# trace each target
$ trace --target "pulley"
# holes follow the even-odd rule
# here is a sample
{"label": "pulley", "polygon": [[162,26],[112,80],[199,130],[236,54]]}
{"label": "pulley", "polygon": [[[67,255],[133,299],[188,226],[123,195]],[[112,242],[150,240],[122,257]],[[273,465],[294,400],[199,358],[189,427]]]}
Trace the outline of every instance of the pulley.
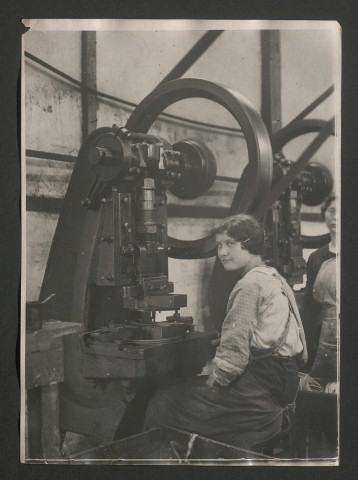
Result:
{"label": "pulley", "polygon": [[320,205],[333,189],[333,179],[329,170],[323,165],[312,162],[305,167],[297,180],[293,182],[293,186],[300,192],[302,203],[308,206],[315,206]]}
{"label": "pulley", "polygon": [[164,164],[177,174],[178,181],[176,181],[174,186],[170,188],[171,192],[178,197],[184,199],[193,199],[199,197],[207,192],[212,185],[215,179],[217,170],[215,158],[210,149],[202,142],[196,139],[185,139],[173,145],[173,152],[167,152],[165,156]]}
{"label": "pulley", "polygon": [[121,141],[115,134],[116,133],[110,131],[103,134],[93,142],[89,151],[89,162],[94,172],[99,179],[104,182],[108,182],[125,176],[129,169],[131,162],[131,148],[129,143]]}

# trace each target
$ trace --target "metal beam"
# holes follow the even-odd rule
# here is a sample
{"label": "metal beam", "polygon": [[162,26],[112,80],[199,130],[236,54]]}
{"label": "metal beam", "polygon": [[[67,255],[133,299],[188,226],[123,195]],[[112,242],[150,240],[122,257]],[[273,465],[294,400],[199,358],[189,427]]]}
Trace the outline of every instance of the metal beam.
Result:
{"label": "metal beam", "polygon": [[82,46],[81,44],[82,83],[84,87],[82,90],[82,142],[84,142],[90,133],[97,128],[97,99],[95,94],[89,92],[86,86],[96,90],[96,32],[92,31],[88,32],[84,31],[81,38]]}
{"label": "metal beam", "polygon": [[223,30],[213,30],[205,33],[199,40],[188,52],[178,63],[167,75],[159,84],[160,85],[167,82],[181,77],[195,62],[211,45],[223,32]]}
{"label": "metal beam", "polygon": [[299,114],[289,122],[290,123],[286,125],[290,125],[295,122],[304,118],[310,113],[318,106],[327,98],[332,94],[334,90],[334,86],[332,85],[326,90],[309,105]]}
{"label": "metal beam", "polygon": [[58,161],[75,163],[77,159],[77,156],[59,154],[55,153],[40,151],[27,149],[25,153],[26,153],[26,157],[28,157],[40,159],[53,160]]}
{"label": "metal beam", "polygon": [[262,71],[262,116],[270,136],[280,130],[282,121],[281,117],[282,113],[281,108],[281,60],[280,37],[280,32],[276,30],[265,30],[261,32]]}

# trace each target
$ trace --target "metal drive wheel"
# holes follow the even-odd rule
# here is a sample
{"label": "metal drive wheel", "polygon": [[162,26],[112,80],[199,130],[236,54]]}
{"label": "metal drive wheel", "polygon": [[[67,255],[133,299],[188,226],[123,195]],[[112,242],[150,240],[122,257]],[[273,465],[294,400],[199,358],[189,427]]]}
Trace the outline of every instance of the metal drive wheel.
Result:
{"label": "metal drive wheel", "polygon": [[[282,129],[272,136],[272,148],[274,154],[281,152],[284,146],[288,144],[289,142],[302,135],[310,133],[319,133],[325,126],[327,122],[319,119],[303,119],[292,123]],[[304,248],[315,249],[319,248],[329,242],[330,238],[329,234],[322,234],[324,235],[312,236],[301,235],[303,249]],[[334,127],[331,128],[330,135],[335,135]]]}
{"label": "metal drive wheel", "polygon": [[[233,90],[219,84],[201,79],[186,78],[171,81],[159,86],[140,103],[129,118],[126,127],[131,131],[142,133],[147,133],[152,124],[165,108],[181,100],[192,98],[203,98],[211,100],[221,105],[234,116],[241,128],[247,145],[249,161],[246,176],[246,180],[243,186],[244,191],[238,196],[239,200],[235,206],[235,213],[243,213],[251,211],[257,202],[259,196],[268,194],[271,185],[272,175],[272,154],[270,138],[260,115],[245,97]],[[215,241],[211,235],[197,240],[187,241],[169,237],[170,256],[174,258],[184,258],[189,259],[210,257],[216,255]]]}

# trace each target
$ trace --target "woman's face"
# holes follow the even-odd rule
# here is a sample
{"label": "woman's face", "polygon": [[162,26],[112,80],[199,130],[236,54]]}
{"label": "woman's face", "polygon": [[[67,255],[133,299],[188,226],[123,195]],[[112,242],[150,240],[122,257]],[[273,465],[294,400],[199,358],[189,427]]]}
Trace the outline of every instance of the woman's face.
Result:
{"label": "woman's face", "polygon": [[242,244],[234,239],[230,236],[223,232],[216,235],[216,241],[218,256],[223,265],[225,270],[230,271],[241,269],[245,267],[250,259],[251,259],[252,255],[248,250],[242,248]]}
{"label": "woman's face", "polygon": [[336,200],[333,200],[329,205],[326,211],[325,212],[325,221],[330,233],[331,237],[336,235],[336,229],[337,225],[336,220]]}

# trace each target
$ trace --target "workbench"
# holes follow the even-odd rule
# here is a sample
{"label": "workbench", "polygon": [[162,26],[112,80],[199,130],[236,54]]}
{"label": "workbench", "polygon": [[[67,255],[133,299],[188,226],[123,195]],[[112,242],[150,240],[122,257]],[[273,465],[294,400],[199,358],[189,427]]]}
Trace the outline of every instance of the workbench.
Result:
{"label": "workbench", "polygon": [[59,384],[64,381],[64,356],[63,337],[67,335],[81,332],[83,327],[81,323],[63,322],[48,319],[39,330],[26,332],[26,354],[25,381],[27,400],[27,441],[26,458],[36,459],[37,458],[52,459],[61,457],[60,450],[61,444],[59,422]]}

